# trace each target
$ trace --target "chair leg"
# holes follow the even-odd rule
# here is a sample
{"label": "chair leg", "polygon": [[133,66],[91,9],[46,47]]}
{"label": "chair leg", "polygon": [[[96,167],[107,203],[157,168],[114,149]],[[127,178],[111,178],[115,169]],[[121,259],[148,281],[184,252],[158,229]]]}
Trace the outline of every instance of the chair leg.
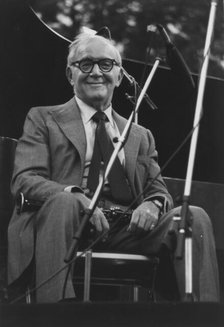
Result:
{"label": "chair leg", "polygon": [[139,300],[139,286],[136,286],[136,284],[133,288],[133,302],[138,302]]}
{"label": "chair leg", "polygon": [[84,290],[83,301],[85,302],[89,302],[90,300],[90,289],[91,277],[92,259],[92,251],[90,250],[85,253],[85,264],[84,281]]}
{"label": "chair leg", "polygon": [[152,285],[149,295],[150,293],[150,298],[152,302],[155,302],[156,298],[155,300],[155,289],[157,273],[158,266],[159,262],[155,264],[153,268],[153,274]]}
{"label": "chair leg", "polygon": [[28,287],[26,291],[26,304],[31,304],[32,300],[31,299],[31,295],[29,287]]}

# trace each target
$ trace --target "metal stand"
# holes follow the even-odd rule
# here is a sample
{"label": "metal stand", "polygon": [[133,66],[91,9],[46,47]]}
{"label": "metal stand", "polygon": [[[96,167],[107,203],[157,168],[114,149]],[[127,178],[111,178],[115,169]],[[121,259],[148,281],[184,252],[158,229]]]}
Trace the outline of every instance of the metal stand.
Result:
{"label": "metal stand", "polygon": [[192,301],[194,298],[193,292],[192,265],[192,227],[191,229],[192,221],[188,206],[190,195],[194,163],[199,130],[200,121],[202,114],[202,108],[205,85],[208,65],[210,53],[210,49],[214,26],[215,17],[218,0],[212,0],[211,5],[208,25],[205,45],[204,52],[204,58],[200,74],[197,98],[193,128],[193,132],[191,141],[189,158],[188,163],[186,179],[183,199],[183,203],[181,212],[181,216],[177,238],[176,259],[182,259],[183,254],[184,244],[185,242],[185,297],[186,301]]}

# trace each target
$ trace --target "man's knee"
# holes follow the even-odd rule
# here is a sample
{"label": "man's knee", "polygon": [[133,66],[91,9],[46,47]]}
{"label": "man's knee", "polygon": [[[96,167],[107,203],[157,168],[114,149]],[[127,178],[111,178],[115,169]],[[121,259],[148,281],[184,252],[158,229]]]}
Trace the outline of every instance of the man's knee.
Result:
{"label": "man's knee", "polygon": [[190,214],[192,218],[192,223],[194,231],[195,230],[201,230],[208,231],[212,230],[212,226],[210,218],[206,212],[203,208],[194,206],[190,206],[189,208]]}
{"label": "man's knee", "polygon": [[196,206],[189,206],[186,217],[182,217],[181,212],[181,207],[178,207],[174,209],[173,215],[179,215],[181,219],[182,218],[190,219],[190,223],[192,226],[193,231],[210,231],[212,228],[212,226],[210,218],[204,209],[200,207]]}
{"label": "man's knee", "polygon": [[37,217],[37,221],[38,225],[45,224],[48,222],[50,223],[54,223],[54,225],[65,225],[73,223],[78,220],[79,220],[79,217],[77,213],[78,211],[78,205],[75,197],[72,193],[66,192],[58,192],[50,197],[44,204],[39,211]]}
{"label": "man's knee", "polygon": [[[181,211],[182,207],[181,206],[175,208],[170,211],[166,218],[167,220],[172,221],[174,216],[176,216],[180,219],[184,218],[189,219],[190,224],[192,225],[193,232],[196,231],[208,231],[212,230],[212,226],[210,218],[204,209],[200,207],[196,206],[189,206],[186,217],[183,217]],[[178,222],[178,218],[176,221]]]}

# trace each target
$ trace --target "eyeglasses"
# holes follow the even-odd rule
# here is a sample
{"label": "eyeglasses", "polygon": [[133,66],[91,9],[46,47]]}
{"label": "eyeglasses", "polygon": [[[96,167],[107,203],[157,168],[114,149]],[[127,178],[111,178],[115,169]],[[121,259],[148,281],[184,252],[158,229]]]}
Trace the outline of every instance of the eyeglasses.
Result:
{"label": "eyeglasses", "polygon": [[91,73],[95,64],[97,64],[99,68],[102,72],[110,72],[112,69],[114,65],[119,66],[121,65],[114,60],[115,59],[106,58],[104,59],[96,60],[86,59],[82,59],[82,60],[71,63],[71,65],[77,67],[84,73]]}

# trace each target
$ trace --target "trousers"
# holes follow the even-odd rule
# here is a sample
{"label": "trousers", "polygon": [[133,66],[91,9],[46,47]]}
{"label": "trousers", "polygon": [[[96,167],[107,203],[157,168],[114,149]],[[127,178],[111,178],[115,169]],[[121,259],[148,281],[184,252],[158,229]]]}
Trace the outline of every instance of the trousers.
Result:
{"label": "trousers", "polygon": [[[38,212],[36,218],[36,244],[35,248],[36,284],[37,286],[47,279],[64,266],[64,259],[72,241],[72,238],[79,225],[82,218],[79,212],[88,206],[84,195],[80,193],[76,193],[60,192],[47,200]],[[214,302],[219,301],[219,279],[214,237],[210,218],[202,208],[190,206],[190,209],[193,220],[192,228],[193,268],[193,291],[198,301],[203,301]],[[106,252],[136,253],[146,255],[159,254],[163,244],[167,243],[168,232],[173,221],[173,216],[180,213],[180,206],[171,210],[160,218],[159,222],[152,231],[137,236],[126,231],[125,227],[110,233],[107,242],[103,242],[103,250]],[[62,270],[61,272],[37,289],[36,296],[37,302],[57,302],[61,300],[66,270]],[[180,300],[184,299],[185,293],[185,259],[178,260],[173,257],[171,252],[173,269],[175,273],[178,291],[180,296]],[[65,294],[65,298],[75,298],[75,293],[71,276],[69,276]],[[167,273],[165,268],[163,272],[165,278]]]}

